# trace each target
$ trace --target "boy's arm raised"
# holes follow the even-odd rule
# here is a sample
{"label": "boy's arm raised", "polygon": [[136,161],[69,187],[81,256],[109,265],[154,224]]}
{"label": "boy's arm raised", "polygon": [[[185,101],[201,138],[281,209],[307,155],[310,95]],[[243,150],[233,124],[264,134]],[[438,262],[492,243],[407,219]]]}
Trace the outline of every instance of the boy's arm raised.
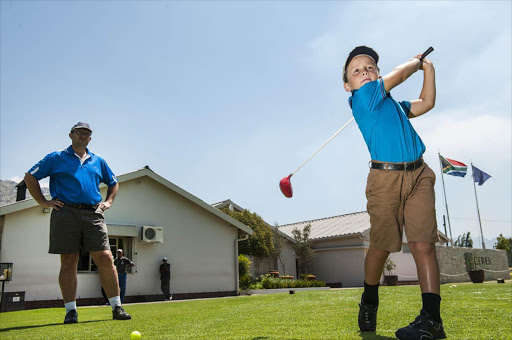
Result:
{"label": "boy's arm raised", "polygon": [[419,59],[422,55],[418,55],[417,57],[410,60],[396,67],[388,74],[382,77],[384,84],[386,93],[403,82],[419,69],[421,65],[421,61]]}
{"label": "boy's arm raised", "polygon": [[435,70],[431,61],[427,59],[424,59],[421,65],[421,69],[423,69],[424,73],[424,78],[422,90],[418,99],[411,101],[411,108],[409,114],[409,118],[417,117],[427,112],[432,109],[435,105],[436,94],[435,77]]}

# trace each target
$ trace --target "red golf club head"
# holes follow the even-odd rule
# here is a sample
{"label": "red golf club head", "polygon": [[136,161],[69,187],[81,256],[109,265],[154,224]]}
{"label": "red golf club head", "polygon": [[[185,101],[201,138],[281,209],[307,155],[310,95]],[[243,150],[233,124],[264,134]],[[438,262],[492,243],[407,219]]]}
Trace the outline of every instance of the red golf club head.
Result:
{"label": "red golf club head", "polygon": [[290,198],[291,198],[293,194],[292,187],[290,179],[292,175],[289,175],[289,176],[282,178],[279,183],[280,189],[285,197]]}

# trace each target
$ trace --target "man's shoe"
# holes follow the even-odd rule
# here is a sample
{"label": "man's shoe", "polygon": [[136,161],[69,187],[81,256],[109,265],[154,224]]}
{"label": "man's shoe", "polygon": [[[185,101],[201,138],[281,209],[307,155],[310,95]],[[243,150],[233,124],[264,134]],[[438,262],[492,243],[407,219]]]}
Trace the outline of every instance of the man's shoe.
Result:
{"label": "man's shoe", "polygon": [[77,310],[75,309],[73,310],[69,310],[71,311],[67,312],[64,320],[64,324],[78,323],[78,317]]}
{"label": "man's shoe", "polygon": [[131,316],[127,313],[124,310],[122,306],[116,306],[113,311],[113,319],[116,320],[127,320],[131,319]]}
{"label": "man's shoe", "polygon": [[378,307],[374,307],[373,305],[367,304],[361,299],[361,303],[359,305],[360,309],[359,310],[358,321],[359,327],[361,331],[375,331],[376,327],[377,319],[377,313]]}
{"label": "man's shoe", "polygon": [[396,337],[401,340],[414,340],[441,339],[445,339],[446,335],[443,328],[442,321],[437,322],[426,312],[422,311],[418,317],[416,317],[415,321],[407,326],[396,331],[395,334]]}

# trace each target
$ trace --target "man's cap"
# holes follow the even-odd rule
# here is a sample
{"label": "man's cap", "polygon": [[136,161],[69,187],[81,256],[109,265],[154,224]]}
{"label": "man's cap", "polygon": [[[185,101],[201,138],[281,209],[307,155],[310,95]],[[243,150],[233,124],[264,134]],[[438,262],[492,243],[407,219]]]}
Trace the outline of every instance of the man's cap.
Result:
{"label": "man's cap", "polygon": [[167,257],[163,257],[162,261],[167,261]]}
{"label": "man's cap", "polygon": [[117,252],[123,252],[123,250],[122,249],[118,249]]}
{"label": "man's cap", "polygon": [[75,130],[76,129],[86,129],[92,132],[92,130],[89,125],[89,124],[82,122],[78,122],[72,127],[71,132]]}
{"label": "man's cap", "polygon": [[348,57],[344,66],[344,70],[343,77],[344,82],[348,81],[346,74],[347,68],[352,59],[357,56],[362,55],[366,55],[374,59],[375,63],[378,64],[379,58],[379,56],[376,51],[369,47],[365,46],[357,46],[350,52]]}

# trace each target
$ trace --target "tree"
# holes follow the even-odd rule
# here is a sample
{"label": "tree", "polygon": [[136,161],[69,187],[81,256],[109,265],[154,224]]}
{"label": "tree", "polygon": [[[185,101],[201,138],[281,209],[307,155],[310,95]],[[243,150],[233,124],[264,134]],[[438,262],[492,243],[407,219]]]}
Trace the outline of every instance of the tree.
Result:
{"label": "tree", "polygon": [[280,234],[278,229],[278,225],[277,222],[272,230],[272,241],[273,245],[272,250],[270,254],[270,256],[273,262],[277,264],[277,259],[280,262],[283,269],[283,275],[286,275],[285,263],[284,262],[281,255],[284,247],[284,239]]}
{"label": "tree", "polygon": [[260,216],[255,213],[252,213],[246,209],[241,212],[231,210],[227,207],[225,207],[220,209],[220,210],[247,226],[254,231],[253,235],[249,236],[248,240],[239,242],[239,254],[243,254],[256,257],[263,258],[269,257],[273,250],[273,245],[272,238],[273,240],[272,228],[267,224],[263,220]]}
{"label": "tree", "polygon": [[456,240],[454,245],[458,247],[474,248],[473,247],[473,241],[470,235],[470,233],[469,231],[466,235],[465,233],[463,234],[458,236],[458,239]]}
{"label": "tree", "polygon": [[497,241],[495,245],[494,246],[495,249],[500,249],[505,250],[507,254],[508,262],[509,266],[512,266],[512,238],[508,239],[501,234],[499,235],[501,236],[497,237]]}
{"label": "tree", "polygon": [[308,269],[307,265],[313,260],[314,256],[314,249],[313,251],[310,238],[311,230],[311,224],[309,223],[303,228],[302,232],[296,228],[292,232],[293,237],[297,241],[294,247],[296,258],[299,264],[299,271],[298,276],[300,277],[302,267],[304,266],[306,275],[308,273]]}

